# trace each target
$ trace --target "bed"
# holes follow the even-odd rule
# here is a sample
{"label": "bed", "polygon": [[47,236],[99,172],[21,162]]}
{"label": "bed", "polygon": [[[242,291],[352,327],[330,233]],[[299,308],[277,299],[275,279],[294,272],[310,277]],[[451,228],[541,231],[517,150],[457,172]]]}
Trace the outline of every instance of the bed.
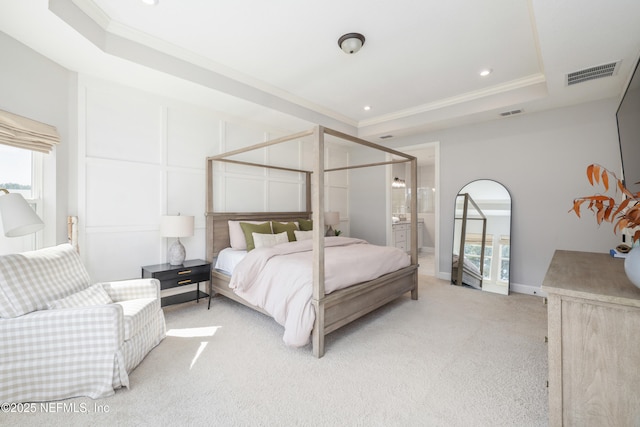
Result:
{"label": "bed", "polygon": [[[482,211],[468,193],[457,194],[456,203],[456,209],[454,239],[454,252],[452,262],[452,283],[456,285],[465,285],[477,289],[482,289],[486,233],[486,217]],[[468,259],[465,246],[473,240],[473,243],[480,243],[481,247],[479,259],[479,266]],[[469,234],[472,222],[479,222],[481,229],[480,238],[469,239]]]}
{"label": "bed", "polygon": [[[401,162],[409,162],[411,166],[411,183],[417,182],[417,163],[414,157],[319,125],[307,131],[249,146],[245,148],[207,158],[206,233],[207,259],[216,262],[219,254],[231,245],[229,222],[261,222],[274,221],[285,223],[307,220],[312,220],[311,240],[304,244],[310,265],[309,271],[310,301],[313,313],[313,325],[310,337],[314,356],[323,357],[325,350],[324,342],[326,335],[395,299],[410,292],[413,300],[418,299],[417,272],[417,205],[414,197],[411,201],[411,250],[406,264],[369,280],[360,281],[335,290],[328,286],[336,272],[327,269],[325,264],[330,265],[332,247],[338,238],[325,238],[324,228],[324,175],[333,171],[390,164]],[[292,212],[216,212],[213,205],[214,190],[218,188],[214,182],[214,166],[216,162],[241,164],[246,166],[286,170],[303,174],[305,178],[306,210]],[[313,170],[305,170],[232,159],[239,154],[301,138],[311,139],[313,146]],[[358,144],[387,153],[392,160],[362,165],[353,165],[325,170],[324,148],[326,135],[351,143]],[[231,288],[232,276],[222,270],[213,268],[211,274],[210,295],[219,294],[275,318],[268,310],[248,301]]]}

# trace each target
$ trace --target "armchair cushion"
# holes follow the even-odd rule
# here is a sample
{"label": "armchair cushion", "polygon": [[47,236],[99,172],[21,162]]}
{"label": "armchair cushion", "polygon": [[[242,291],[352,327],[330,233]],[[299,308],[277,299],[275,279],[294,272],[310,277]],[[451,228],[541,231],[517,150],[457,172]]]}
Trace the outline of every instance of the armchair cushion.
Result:
{"label": "armchair cushion", "polygon": [[49,302],[47,305],[49,309],[56,309],[78,307],[82,307],[109,304],[113,302],[101,284],[96,284],[85,289],[70,295],[64,298]]}

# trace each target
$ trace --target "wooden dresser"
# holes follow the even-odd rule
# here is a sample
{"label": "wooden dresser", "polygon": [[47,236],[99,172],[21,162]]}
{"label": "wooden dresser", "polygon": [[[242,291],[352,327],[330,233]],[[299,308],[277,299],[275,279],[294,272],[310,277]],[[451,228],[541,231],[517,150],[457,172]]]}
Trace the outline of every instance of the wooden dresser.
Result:
{"label": "wooden dresser", "polygon": [[627,278],[624,272],[624,259],[613,258],[608,254],[566,251],[556,251],[544,280],[542,289],[548,293],[549,387],[549,413],[551,426],[640,426],[640,291]]}

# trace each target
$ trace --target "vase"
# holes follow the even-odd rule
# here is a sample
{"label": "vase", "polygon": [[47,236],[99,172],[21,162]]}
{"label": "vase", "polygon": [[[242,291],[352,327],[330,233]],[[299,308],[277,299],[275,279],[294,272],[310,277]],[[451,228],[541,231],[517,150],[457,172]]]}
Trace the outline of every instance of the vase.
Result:
{"label": "vase", "polygon": [[624,269],[626,274],[629,279],[636,287],[640,288],[640,246],[634,246],[628,254],[624,262]]}

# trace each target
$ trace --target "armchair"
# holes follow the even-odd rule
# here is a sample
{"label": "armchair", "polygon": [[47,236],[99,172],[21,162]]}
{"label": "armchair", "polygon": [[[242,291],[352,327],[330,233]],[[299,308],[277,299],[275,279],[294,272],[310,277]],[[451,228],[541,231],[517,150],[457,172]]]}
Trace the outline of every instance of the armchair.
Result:
{"label": "armchair", "polygon": [[160,304],[159,282],[154,279],[138,279],[90,285],[88,274],[75,250],[67,244],[19,254],[0,256],[0,402],[22,402],[47,401],[80,396],[100,398],[112,395],[116,388],[129,386],[129,374],[165,336],[165,320]]}

